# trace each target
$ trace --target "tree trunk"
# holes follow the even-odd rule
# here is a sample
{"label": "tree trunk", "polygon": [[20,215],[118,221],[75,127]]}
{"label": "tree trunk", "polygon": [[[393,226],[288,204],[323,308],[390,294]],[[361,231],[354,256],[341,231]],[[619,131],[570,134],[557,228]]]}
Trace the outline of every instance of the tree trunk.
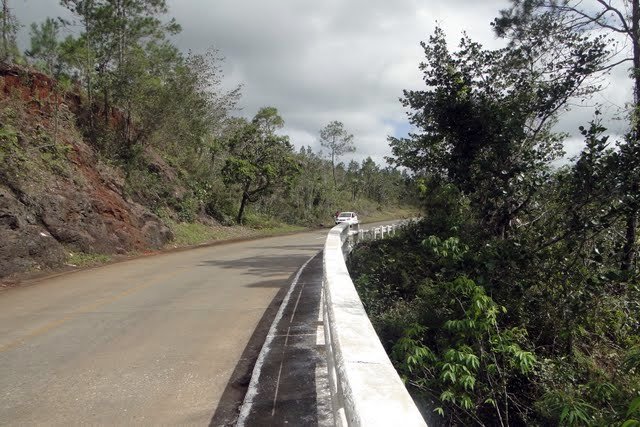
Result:
{"label": "tree trunk", "polygon": [[244,189],[240,207],[239,210],[236,220],[238,224],[242,225],[243,221],[244,212],[247,204],[249,200],[249,191],[250,183],[247,183]]}
{"label": "tree trunk", "polygon": [[632,140],[634,143],[638,143],[640,136],[640,3],[636,0],[632,0],[632,20],[631,24],[633,57],[633,68],[632,73],[634,84],[634,101],[632,115]]}
{"label": "tree trunk", "polygon": [[122,67],[124,60],[125,32],[124,5],[122,4],[122,0],[117,0],[116,5],[116,10],[118,21],[118,32],[119,30],[118,39],[118,70],[120,71]]}
{"label": "tree trunk", "polygon": [[104,125],[108,130],[109,122],[109,99],[108,88],[106,84],[103,90],[103,103],[104,113],[103,111],[104,117]]}
{"label": "tree trunk", "polygon": [[337,183],[335,169],[335,151],[332,150],[332,171],[334,184],[334,188],[337,188]]}
{"label": "tree trunk", "polygon": [[[632,124],[633,128],[629,143],[634,144],[640,144],[640,3],[636,0],[631,0],[632,6],[631,26],[633,50],[633,69],[634,91],[634,102],[632,116]],[[623,259],[621,265],[621,270],[626,271],[630,271],[634,265],[636,254],[636,247],[638,216],[638,206],[633,206],[627,214],[625,241],[623,249]],[[640,187],[640,183],[636,182],[631,183],[631,193],[637,194]],[[633,174],[631,179],[636,179],[635,174]]]}
{"label": "tree trunk", "polygon": [[623,249],[623,259],[621,265],[621,271],[629,271],[633,268],[636,254],[635,241],[636,243],[637,236],[638,210],[633,210],[627,214],[627,217],[625,239],[625,243]]}
{"label": "tree trunk", "polygon": [[57,145],[57,141],[59,125],[59,112],[60,108],[59,103],[60,103],[58,89],[59,82],[58,84],[57,82],[54,91],[54,127],[54,132],[53,143],[55,147]]}
{"label": "tree trunk", "polygon": [[640,3],[636,0],[632,0],[632,18],[631,27],[632,35],[633,59],[634,97],[634,116],[636,120],[635,123],[635,138],[640,137],[640,124],[637,119],[640,117],[640,113],[639,109],[640,105]]}
{"label": "tree trunk", "polygon": [[2,19],[3,17],[2,24],[2,39],[3,47],[2,58],[0,58],[4,61],[8,61],[9,55],[9,15],[8,0],[2,0],[2,14],[3,12]]}
{"label": "tree trunk", "polygon": [[89,126],[92,138],[94,138],[93,104],[93,86],[92,81],[93,65],[91,59],[91,51],[92,47],[91,40],[91,32],[92,30],[90,22],[85,10],[84,24],[85,26],[85,33],[87,34],[86,49],[86,60],[85,69],[87,74],[86,77],[88,105],[89,122]]}

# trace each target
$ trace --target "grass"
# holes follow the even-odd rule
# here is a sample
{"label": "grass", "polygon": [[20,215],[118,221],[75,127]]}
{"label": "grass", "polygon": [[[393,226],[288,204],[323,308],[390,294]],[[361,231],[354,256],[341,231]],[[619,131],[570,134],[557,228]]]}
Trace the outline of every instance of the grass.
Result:
{"label": "grass", "polygon": [[415,217],[419,215],[419,210],[415,208],[410,208],[401,207],[397,208],[392,208],[374,212],[376,213],[359,216],[359,221],[366,223],[370,223],[391,220],[396,219],[411,218]]}
{"label": "grass", "polygon": [[276,226],[262,228],[258,229],[240,226],[210,226],[199,223],[171,223],[174,234],[174,239],[170,244],[170,246],[180,247],[197,245],[220,240],[225,240],[237,238],[244,238],[274,235],[307,230],[305,227],[280,224]]}
{"label": "grass", "polygon": [[264,228],[259,230],[255,230],[257,234],[255,235],[263,235],[267,236],[288,233],[297,232],[301,232],[309,229],[306,227],[293,225],[283,224],[277,227],[269,228]]}
{"label": "grass", "polygon": [[173,225],[174,239],[173,244],[179,246],[185,246],[196,245],[216,240],[222,240],[236,237],[232,227],[215,227],[209,226],[199,223],[176,223]]}
{"label": "grass", "polygon": [[67,259],[67,264],[77,267],[86,267],[98,265],[106,263],[111,260],[111,256],[103,254],[98,254],[79,252],[69,252],[69,255]]}

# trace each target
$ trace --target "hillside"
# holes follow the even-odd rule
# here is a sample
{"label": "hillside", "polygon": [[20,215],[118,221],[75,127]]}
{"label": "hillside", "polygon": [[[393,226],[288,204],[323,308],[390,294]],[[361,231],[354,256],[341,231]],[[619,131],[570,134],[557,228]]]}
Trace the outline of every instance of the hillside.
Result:
{"label": "hillside", "polygon": [[80,96],[77,91],[63,98],[55,92],[53,80],[41,73],[14,67],[0,68],[0,185],[0,278],[13,274],[63,266],[71,252],[111,254],[159,248],[172,238],[172,233],[153,212],[125,195],[125,179],[123,171],[101,162],[94,148],[85,141],[76,125]]}

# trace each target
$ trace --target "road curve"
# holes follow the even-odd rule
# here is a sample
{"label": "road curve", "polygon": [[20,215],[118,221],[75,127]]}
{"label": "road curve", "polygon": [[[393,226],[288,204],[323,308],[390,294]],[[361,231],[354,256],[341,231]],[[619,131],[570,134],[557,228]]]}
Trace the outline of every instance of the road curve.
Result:
{"label": "road curve", "polygon": [[232,373],[265,310],[299,267],[323,247],[326,230],[244,242],[232,243],[138,259],[57,277],[0,293],[0,425],[28,424],[66,425],[89,424],[209,424]]}

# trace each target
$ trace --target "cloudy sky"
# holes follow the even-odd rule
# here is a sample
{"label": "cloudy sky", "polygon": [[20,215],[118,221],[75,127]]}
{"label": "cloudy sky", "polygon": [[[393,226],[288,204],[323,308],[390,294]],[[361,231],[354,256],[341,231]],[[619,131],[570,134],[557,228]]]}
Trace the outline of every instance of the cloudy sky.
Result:
{"label": "cloudy sky", "polygon": [[[390,152],[386,139],[388,135],[403,135],[408,130],[405,113],[398,100],[404,89],[420,89],[421,79],[417,64],[424,58],[418,42],[427,39],[437,23],[444,28],[453,47],[463,31],[487,47],[499,47],[503,42],[495,38],[489,25],[500,9],[508,4],[507,0],[333,0],[316,1],[293,0],[169,0],[170,14],[182,25],[183,31],[174,41],[181,49],[202,52],[214,46],[225,56],[225,81],[229,88],[240,83],[244,85],[240,114],[250,117],[262,106],[276,106],[286,122],[285,131],[297,147],[309,145],[320,151],[318,131],[331,120],[341,120],[355,137],[357,152],[344,158],[360,160],[369,155],[380,164]],[[624,122],[613,120],[622,106],[631,99],[631,85],[625,69],[619,68],[607,81],[607,88],[590,102],[591,108],[577,107],[565,115],[558,125],[559,129],[575,135],[580,124],[585,124],[591,117],[593,104],[600,104],[609,128],[617,134],[625,130]],[[31,22],[43,20],[47,16],[60,16],[65,13],[56,0],[12,0],[11,4],[19,21],[24,25],[20,37],[22,48],[28,39],[27,28]],[[565,147],[568,154],[576,154],[581,144],[577,138],[571,138]]]}

